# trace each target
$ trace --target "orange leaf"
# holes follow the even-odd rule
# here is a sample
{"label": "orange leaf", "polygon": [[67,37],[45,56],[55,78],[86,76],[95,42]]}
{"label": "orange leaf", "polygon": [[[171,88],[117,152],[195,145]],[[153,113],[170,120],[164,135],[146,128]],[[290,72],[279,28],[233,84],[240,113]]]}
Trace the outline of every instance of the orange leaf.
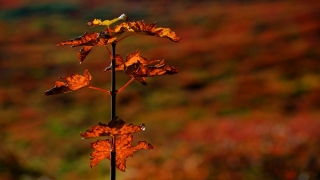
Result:
{"label": "orange leaf", "polygon": [[60,42],[62,43],[57,44],[58,46],[63,45],[71,45],[72,47],[83,46],[84,46],[78,53],[78,55],[77,55],[81,63],[82,62],[90,52],[93,45],[94,46],[104,46],[108,44],[111,44],[120,34],[121,33],[117,34],[117,33],[112,36],[110,36],[108,32],[92,33],[88,34],[86,31],[82,36],[66,41]]}
{"label": "orange leaf", "polygon": [[125,124],[125,122],[121,119],[117,117],[113,120],[106,124],[99,123],[99,125],[97,126],[92,126],[84,133],[80,133],[80,137],[81,136],[85,138],[90,138],[102,136],[111,136],[124,134],[138,132],[144,130],[145,127],[144,124],[140,124],[139,126],[130,124]]}
{"label": "orange leaf", "polygon": [[77,74],[72,74],[68,76],[63,78],[61,77],[59,78],[63,81],[56,81],[55,86],[55,87],[49,90],[45,91],[45,95],[53,95],[63,93],[67,93],[84,87],[88,85],[90,82],[92,78],[88,70],[85,70],[84,72],[84,76]]}
{"label": "orange leaf", "polygon": [[[122,58],[119,54],[116,54],[115,63],[116,63],[115,68],[116,71],[123,70],[124,70],[124,62]],[[110,72],[111,72],[112,67],[111,63],[110,66],[104,69],[106,70],[103,71]],[[112,60],[112,55],[110,55],[110,56]]]}
{"label": "orange leaf", "polygon": [[85,46],[83,47],[79,50],[79,51],[77,55],[79,60],[80,60],[80,63],[83,62],[87,55],[91,52],[92,46]]}
{"label": "orange leaf", "polygon": [[[124,171],[125,171],[126,165],[126,158],[132,156],[133,152],[137,151],[141,149],[153,149],[153,146],[144,141],[139,141],[137,146],[132,146],[133,136],[130,134],[126,134],[119,136],[119,139],[116,139],[116,166],[119,170]],[[111,147],[109,138],[105,140],[98,140],[91,143],[91,147],[95,150],[91,153],[91,156],[90,161],[91,159],[90,166],[91,168],[96,165],[102,160],[106,158],[110,160],[110,151]]]}
{"label": "orange leaf", "polygon": [[107,32],[93,33],[88,34],[86,31],[82,36],[66,41],[60,42],[62,43],[57,44],[58,46],[63,45],[71,45],[72,47],[81,46],[103,46],[109,44],[110,44],[117,38],[118,34],[113,35],[115,36],[110,36]]}
{"label": "orange leaf", "polygon": [[[153,60],[147,59],[141,56],[140,57],[140,52],[138,49],[137,51],[127,55],[125,62],[121,57],[121,56],[117,54],[116,59],[116,65],[115,69],[118,70],[124,70],[124,72],[132,77],[133,77],[138,81],[144,85],[147,85],[145,76],[146,77],[159,76],[169,74],[169,75],[174,74],[178,72],[178,68],[176,67],[165,64],[164,59],[159,59]],[[112,66],[111,65],[104,70],[108,72],[111,71]]]}
{"label": "orange leaf", "polygon": [[176,36],[175,32],[168,28],[161,28],[163,27],[156,28],[156,22],[154,23],[146,23],[142,21],[133,21],[131,22],[124,22],[119,25],[115,26],[113,29],[113,31],[118,33],[123,32],[133,32],[141,34],[159,37],[163,38],[167,38],[175,42],[179,42],[181,39],[181,38]]}
{"label": "orange leaf", "polygon": [[150,60],[140,56],[140,51],[137,50],[137,51],[128,55],[127,54],[125,65],[125,70],[124,68],[125,73],[133,77],[137,80],[144,85],[147,85],[145,76],[146,77],[159,76],[169,74],[169,75],[174,74],[178,72],[178,68],[165,64],[165,63],[163,59],[155,60]]}
{"label": "orange leaf", "polygon": [[[161,59],[159,60],[153,60],[147,59],[141,56],[140,57],[140,52],[139,50],[135,50],[137,51],[127,55],[126,60],[125,62],[119,54],[116,54],[116,64],[115,69],[119,71],[120,70],[125,70],[125,66],[129,66],[133,64],[138,62],[138,61],[145,65],[155,64],[156,63],[161,61]],[[111,65],[104,70],[105,71],[110,72],[112,67]],[[112,54],[111,57],[110,55],[111,59],[112,59]]]}
{"label": "orange leaf", "polygon": [[126,68],[125,73],[133,77],[144,85],[147,85],[145,77],[159,76],[168,74],[169,76],[178,72],[178,68],[168,65],[165,64],[152,66],[144,66],[142,63],[138,62],[134,64],[133,64]]}
{"label": "orange leaf", "polygon": [[157,60],[153,60],[147,59],[141,56],[140,57],[140,52],[139,50],[135,50],[137,51],[127,55],[126,58],[125,66],[127,67],[135,63],[139,62],[144,65],[147,66],[147,65],[151,65],[157,63],[158,63],[163,60],[161,59]]}

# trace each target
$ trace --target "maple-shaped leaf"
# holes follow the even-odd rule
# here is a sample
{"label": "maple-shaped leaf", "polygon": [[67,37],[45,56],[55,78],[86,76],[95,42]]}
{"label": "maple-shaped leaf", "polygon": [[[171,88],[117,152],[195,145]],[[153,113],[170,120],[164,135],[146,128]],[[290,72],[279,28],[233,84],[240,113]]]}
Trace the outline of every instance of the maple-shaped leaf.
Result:
{"label": "maple-shaped leaf", "polygon": [[130,133],[138,132],[144,130],[145,127],[144,124],[140,124],[139,126],[130,124],[126,124],[123,120],[117,117],[111,121],[107,124],[99,123],[100,124],[96,126],[92,126],[84,133],[80,133],[80,137],[81,136],[85,138],[90,138],[102,136],[112,136]]}
{"label": "maple-shaped leaf", "polygon": [[49,90],[45,91],[45,95],[53,95],[63,93],[67,93],[72,91],[77,90],[86,86],[89,84],[92,78],[88,70],[85,70],[84,72],[84,76],[77,74],[72,74],[66,77],[61,77],[59,78],[63,81],[56,81],[55,86],[55,87]]}
{"label": "maple-shaped leaf", "polygon": [[146,23],[143,21],[133,21],[131,22],[124,22],[119,25],[115,26],[112,30],[117,33],[124,32],[134,32],[140,34],[148,35],[153,36],[164,38],[167,38],[175,42],[178,42],[182,39],[176,35],[176,33],[169,28],[165,28],[161,27],[156,28],[156,26],[157,22],[151,23]]}
{"label": "maple-shaped leaf", "polygon": [[[165,64],[164,59],[148,59],[141,56],[139,50],[136,50],[136,52],[131,53],[126,56],[126,60],[124,61],[121,57],[121,56],[117,54],[116,59],[116,64],[115,69],[118,70],[122,70],[127,74],[134,78],[138,81],[144,85],[146,85],[146,77],[157,76],[159,76],[167,74],[169,75],[174,74],[178,72],[178,68],[170,65]],[[108,72],[109,72],[110,70],[111,72],[111,65],[104,70]]]}
{"label": "maple-shaped leaf", "polygon": [[101,19],[94,19],[87,22],[87,25],[91,27],[95,26],[100,25],[108,26],[120,20],[124,20],[127,21],[127,16],[124,14],[121,15],[117,18],[115,18],[111,20],[107,20],[101,21]]}
{"label": "maple-shaped leaf", "polygon": [[137,51],[127,55],[125,63],[125,70],[124,68],[125,73],[129,75],[137,80],[144,85],[146,85],[146,77],[159,76],[168,74],[169,75],[174,74],[178,72],[178,68],[170,65],[165,64],[164,60],[163,59],[153,60],[147,59],[141,56],[140,57],[140,52],[138,49]]}
{"label": "maple-shaped leaf", "polygon": [[[162,59],[158,60],[153,60],[147,59],[141,56],[140,55],[140,50],[136,50],[136,52],[131,53],[126,56],[126,58],[125,62],[119,54],[116,54],[116,58],[115,60],[116,64],[115,69],[116,71],[125,70],[125,67],[127,67],[133,64],[138,62],[138,61],[145,65],[149,65],[157,63],[158,63],[163,60]],[[109,72],[111,71],[112,65],[110,64],[111,65],[104,70],[104,71]],[[110,55],[111,59],[112,59],[112,54],[111,57]]]}
{"label": "maple-shaped leaf", "polygon": [[[124,62],[122,58],[119,54],[116,54],[115,63],[115,69],[116,71],[123,70],[124,70]],[[103,71],[110,72],[111,72],[112,68],[112,64],[110,64],[110,66],[104,69],[106,70]],[[112,59],[112,55],[110,55],[110,59]]]}
{"label": "maple-shaped leaf", "polygon": [[[116,146],[116,166],[119,170],[124,171],[125,171],[126,167],[126,158],[130,157],[131,156],[132,157],[133,152],[134,152],[141,149],[153,149],[153,146],[144,141],[139,141],[137,146],[132,146],[133,136],[130,134],[125,134],[120,136],[119,137],[119,138],[115,140]],[[91,147],[95,150],[91,153],[91,156],[90,161],[91,159],[90,166],[91,168],[96,165],[102,160],[106,158],[110,160],[110,151],[111,147],[109,138],[105,140],[98,140],[91,143]]]}
{"label": "maple-shaped leaf", "polygon": [[162,60],[160,63],[154,66],[144,66],[142,63],[138,62],[133,64],[128,67],[126,67],[125,72],[127,74],[134,78],[144,85],[147,85],[145,76],[146,77],[158,76],[165,75],[171,75],[177,73],[179,69],[176,67],[162,63],[164,62]]}
{"label": "maple-shaped leaf", "polygon": [[89,33],[85,32],[84,34],[74,39],[69,40],[61,42],[62,43],[57,44],[58,46],[63,45],[71,45],[71,47],[84,46],[78,53],[77,55],[80,62],[83,62],[86,57],[90,52],[92,48],[92,46],[104,46],[113,42],[114,42],[121,33],[117,33],[111,36],[108,32],[93,33]]}
{"label": "maple-shaped leaf", "polygon": [[139,62],[145,66],[152,65],[160,62],[164,59],[161,59],[153,60],[145,58],[140,55],[140,50],[136,50],[136,52],[131,53],[126,56],[125,66],[128,67],[131,65],[136,63]]}
{"label": "maple-shaped leaf", "polygon": [[74,39],[68,40],[57,44],[58,46],[63,45],[71,45],[72,47],[83,46],[104,46],[108,44],[110,44],[117,38],[119,34],[116,34],[112,36],[107,33],[108,32],[93,33],[89,33],[85,32],[84,34]]}

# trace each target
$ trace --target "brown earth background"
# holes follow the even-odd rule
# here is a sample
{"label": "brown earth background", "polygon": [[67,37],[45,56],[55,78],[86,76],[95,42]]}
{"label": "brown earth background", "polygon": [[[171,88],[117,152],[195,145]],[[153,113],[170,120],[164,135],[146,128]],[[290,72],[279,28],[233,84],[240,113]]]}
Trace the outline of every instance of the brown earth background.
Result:
{"label": "brown earth background", "polygon": [[[117,45],[117,52],[123,56],[140,48],[142,56],[152,59],[163,58],[170,64],[181,68],[177,75],[148,78],[146,87],[135,81],[117,96],[117,115],[128,123],[138,124],[146,123],[146,131],[134,134],[134,145],[141,139],[153,144],[154,150],[141,150],[128,159],[126,172],[117,171],[117,179],[122,180],[144,179],[149,180],[239,180],[316,180],[320,178],[320,1],[222,1],[148,1],[56,0],[14,0],[8,1],[0,0],[0,176],[0,180],[109,180],[109,161],[104,160],[90,170],[89,165],[92,139],[84,140],[78,135],[91,126],[110,121],[110,97],[100,92],[86,88],[72,93],[46,97],[44,91],[53,87],[56,80],[71,73],[81,73],[87,68],[93,76],[91,85],[110,89],[110,74],[101,71],[111,63],[107,50],[102,47],[95,47],[80,66],[76,54],[79,48],[57,47],[57,43],[80,36],[85,32],[102,31],[102,27],[89,28],[85,23],[93,18],[112,19],[124,13],[132,20],[157,21],[159,27],[169,27],[183,39],[178,44],[166,39],[140,35],[131,36]],[[117,72],[117,83],[119,87],[131,78],[121,72]]]}

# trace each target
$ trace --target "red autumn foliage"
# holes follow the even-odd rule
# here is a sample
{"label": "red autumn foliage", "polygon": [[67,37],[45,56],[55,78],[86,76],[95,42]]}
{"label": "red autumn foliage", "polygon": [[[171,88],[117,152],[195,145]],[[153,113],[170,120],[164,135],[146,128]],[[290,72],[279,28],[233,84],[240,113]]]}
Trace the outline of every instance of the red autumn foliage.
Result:
{"label": "red autumn foliage", "polygon": [[99,123],[99,125],[97,126],[92,126],[84,133],[80,133],[81,136],[85,138],[90,138],[102,136],[112,136],[125,134],[138,132],[142,131],[145,126],[143,125],[145,124],[140,124],[139,126],[130,124],[126,124],[123,120],[117,117],[111,121],[107,124]]}
{"label": "red autumn foliage", "polygon": [[181,37],[176,36],[175,32],[170,29],[171,28],[166,28],[160,27],[156,28],[156,22],[152,23],[146,23],[142,20],[143,21],[136,21],[128,22],[124,22],[119,25],[115,26],[115,28],[111,30],[117,33],[126,32],[135,32],[135,33],[147,35],[170,39],[172,41],[177,42],[181,41]]}
{"label": "red autumn foliage", "polygon": [[[174,74],[178,72],[178,68],[170,65],[165,64],[164,59],[159,59],[153,60],[142,57],[139,50],[135,52],[131,53],[126,56],[126,60],[124,61],[119,54],[116,57],[116,65],[115,69],[118,70],[123,70],[124,72],[132,77],[144,85],[146,85],[146,77],[158,76],[165,75],[170,75]],[[105,69],[105,71],[110,72],[111,70],[111,65]]]}
{"label": "red autumn foliage", "polygon": [[[133,136],[130,134],[122,134],[124,135],[120,135],[118,139],[116,139],[116,166],[119,170],[124,171],[125,171],[126,167],[126,158],[131,157],[134,152],[139,150],[142,149],[153,149],[153,146],[144,141],[139,141],[137,146],[132,146],[131,144],[133,140]],[[111,147],[109,138],[105,140],[98,140],[91,143],[91,147],[95,150],[91,153],[91,159],[90,166],[91,168],[96,165],[102,160],[106,158],[110,160],[110,151]]]}
{"label": "red autumn foliage", "polygon": [[[118,25],[113,28],[108,28],[104,31],[97,33],[88,33],[86,32],[82,35],[74,39],[69,40],[61,42],[57,44],[58,46],[65,45],[71,45],[71,47],[84,46],[78,53],[77,55],[80,62],[83,62],[84,60],[90,52],[93,46],[105,46],[114,42],[121,35],[126,32],[142,34],[147,35],[164,38],[167,38],[175,42],[180,42],[181,38],[176,36],[175,32],[168,28],[161,28],[163,27],[156,28],[156,23],[151,23],[149,24],[142,21],[133,21],[131,22],[124,22]],[[98,24],[96,19],[87,22],[90,27],[101,24],[101,19]]]}
{"label": "red autumn foliage", "polygon": [[87,86],[90,82],[92,78],[88,70],[85,70],[84,72],[84,76],[77,74],[72,74],[66,77],[61,77],[59,78],[63,81],[56,81],[55,86],[55,87],[49,90],[45,91],[45,95],[53,95],[63,93],[73,92],[72,91],[80,89]]}

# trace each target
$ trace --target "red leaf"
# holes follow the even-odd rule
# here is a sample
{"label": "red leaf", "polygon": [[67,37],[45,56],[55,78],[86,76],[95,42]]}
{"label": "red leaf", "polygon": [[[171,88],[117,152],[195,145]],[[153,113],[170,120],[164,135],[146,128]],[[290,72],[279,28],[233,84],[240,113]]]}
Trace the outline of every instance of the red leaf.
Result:
{"label": "red leaf", "polygon": [[125,70],[124,68],[125,73],[133,77],[137,80],[144,85],[147,85],[145,76],[146,77],[159,76],[168,74],[169,75],[174,74],[178,72],[178,68],[170,65],[165,64],[164,60],[163,59],[155,60],[150,60],[140,56],[140,51],[137,50],[137,51],[128,55],[127,54],[125,65]]}
{"label": "red leaf", "polygon": [[90,138],[102,136],[112,136],[131,133],[142,131],[145,126],[143,125],[145,124],[140,124],[139,126],[130,124],[125,124],[125,122],[121,119],[117,117],[113,120],[106,124],[99,123],[99,125],[97,126],[92,126],[84,133],[80,133],[81,136],[85,138]]}
{"label": "red leaf", "polygon": [[56,81],[55,86],[55,87],[49,90],[45,91],[45,95],[53,95],[63,93],[67,93],[87,86],[90,82],[92,78],[88,70],[85,70],[84,72],[84,76],[77,74],[72,74],[68,76],[63,78],[61,77],[59,78],[63,81]]}
{"label": "red leaf", "polygon": [[142,21],[134,21],[130,22],[124,22],[119,25],[118,25],[113,28],[113,31],[118,33],[123,32],[133,32],[141,34],[159,37],[163,38],[167,38],[175,42],[179,42],[181,39],[181,38],[176,36],[175,32],[173,31],[169,28],[161,28],[163,27],[156,28],[156,22],[154,23],[146,23]]}
{"label": "red leaf", "polygon": [[[153,146],[144,141],[139,141],[137,146],[132,146],[131,144],[133,140],[133,136],[130,134],[126,134],[119,136],[119,139],[116,139],[116,165],[119,170],[124,171],[125,171],[126,165],[126,158],[132,156],[134,152],[139,150],[142,149],[153,149]],[[91,168],[96,165],[102,160],[106,158],[110,160],[110,152],[111,148],[109,139],[105,139],[107,140],[98,140],[91,143],[91,147],[95,150],[91,153],[91,156],[90,161],[91,159],[90,166]]]}

